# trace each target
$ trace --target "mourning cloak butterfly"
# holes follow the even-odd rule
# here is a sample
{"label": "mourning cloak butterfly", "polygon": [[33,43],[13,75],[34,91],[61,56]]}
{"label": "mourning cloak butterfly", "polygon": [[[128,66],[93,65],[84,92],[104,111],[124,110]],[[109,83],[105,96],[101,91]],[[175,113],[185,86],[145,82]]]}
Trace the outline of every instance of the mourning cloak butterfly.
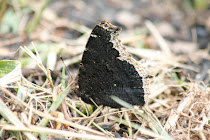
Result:
{"label": "mourning cloak butterfly", "polygon": [[116,96],[125,101],[133,105],[138,105],[143,106],[145,103],[144,95],[149,92],[148,87],[148,78],[151,78],[151,76],[147,75],[141,67],[139,63],[130,56],[123,46],[122,46],[118,37],[120,30],[118,27],[114,26],[107,21],[103,21],[94,28],[86,45],[86,48],[83,55],[79,70],[79,80],[78,78],[79,88],[80,92],[79,95],[84,101],[88,103],[92,103],[91,99],[99,105],[103,105],[118,108],[122,106],[112,100],[110,96],[112,95]]}

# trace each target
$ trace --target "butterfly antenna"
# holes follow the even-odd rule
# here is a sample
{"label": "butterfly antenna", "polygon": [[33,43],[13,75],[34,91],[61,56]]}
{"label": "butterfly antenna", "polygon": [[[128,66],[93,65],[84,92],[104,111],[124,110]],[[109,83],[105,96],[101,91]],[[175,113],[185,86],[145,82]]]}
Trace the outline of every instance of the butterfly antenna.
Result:
{"label": "butterfly antenna", "polygon": [[60,58],[63,63],[63,65],[64,65],[67,72],[71,79],[73,79],[72,75],[71,74],[69,68],[66,67],[68,66],[66,66],[62,57],[61,55]]}

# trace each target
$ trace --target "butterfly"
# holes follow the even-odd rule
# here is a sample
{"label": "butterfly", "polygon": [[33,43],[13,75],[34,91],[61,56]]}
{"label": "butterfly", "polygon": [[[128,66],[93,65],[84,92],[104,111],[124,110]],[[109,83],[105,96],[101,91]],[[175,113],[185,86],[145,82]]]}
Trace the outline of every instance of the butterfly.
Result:
{"label": "butterfly", "polygon": [[87,103],[93,104],[91,100],[93,100],[96,104],[101,105],[109,106],[114,108],[118,108],[123,107],[111,98],[112,95],[116,96],[130,104],[143,106],[145,103],[145,94],[149,93],[148,86],[148,81],[151,76],[146,74],[138,62],[134,59],[131,56],[121,44],[120,40],[118,38],[120,30],[119,28],[106,21],[102,21],[101,23],[97,24],[91,33],[85,48],[82,59],[79,69],[78,81],[79,85],[79,96]]}

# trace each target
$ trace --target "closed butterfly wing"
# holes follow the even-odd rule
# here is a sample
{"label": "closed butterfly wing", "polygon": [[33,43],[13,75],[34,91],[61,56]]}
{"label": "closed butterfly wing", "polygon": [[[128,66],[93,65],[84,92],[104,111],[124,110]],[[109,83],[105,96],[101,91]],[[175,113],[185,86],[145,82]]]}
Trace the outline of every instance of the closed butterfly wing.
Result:
{"label": "closed butterfly wing", "polygon": [[103,21],[97,25],[93,30],[87,43],[82,59],[79,70],[79,80],[78,80],[80,92],[79,96],[87,103],[92,103],[91,99],[99,105],[103,105],[117,108],[122,107],[109,97],[112,95],[116,96],[125,101],[133,105],[138,105],[143,106],[145,103],[144,95],[148,92],[148,79],[150,76],[146,74],[137,61],[132,58],[121,44],[118,38],[119,33],[120,29],[118,27],[114,26],[106,21]]}

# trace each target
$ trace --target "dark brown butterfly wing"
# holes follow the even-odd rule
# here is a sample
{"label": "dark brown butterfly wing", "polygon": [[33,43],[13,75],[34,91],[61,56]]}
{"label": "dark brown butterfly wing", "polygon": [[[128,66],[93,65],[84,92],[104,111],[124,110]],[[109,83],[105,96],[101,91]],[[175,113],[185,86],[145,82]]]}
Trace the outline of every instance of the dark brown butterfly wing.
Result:
{"label": "dark brown butterfly wing", "polygon": [[87,103],[91,103],[90,98],[99,105],[104,105],[117,108],[122,107],[109,97],[112,95],[116,96],[125,101],[131,104],[143,106],[145,103],[144,96],[145,92],[144,87],[144,81],[147,74],[140,74],[140,72],[135,65],[138,62],[132,62],[134,61],[129,54],[128,54],[123,46],[121,46],[119,39],[118,41],[119,28],[110,24],[110,23],[104,21],[97,25],[93,30],[87,43],[86,48],[84,52],[79,70],[79,86],[80,92],[79,96]]}

